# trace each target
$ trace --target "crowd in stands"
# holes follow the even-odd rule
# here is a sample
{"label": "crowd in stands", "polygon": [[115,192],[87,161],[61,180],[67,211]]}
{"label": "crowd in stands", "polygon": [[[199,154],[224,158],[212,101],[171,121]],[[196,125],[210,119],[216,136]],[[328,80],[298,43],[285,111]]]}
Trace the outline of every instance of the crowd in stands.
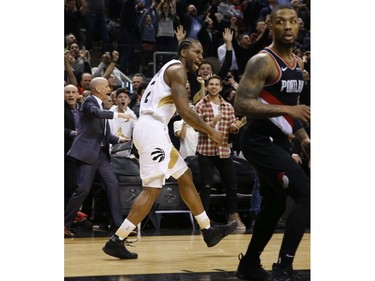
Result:
{"label": "crowd in stands", "polygon": [[[111,92],[107,94],[109,99],[103,104],[103,108],[114,112],[130,114],[129,123],[117,118],[110,122],[110,127],[113,134],[131,140],[132,129],[139,116],[139,103],[149,80],[154,74],[153,56],[155,52],[176,52],[179,43],[186,38],[198,39],[204,48],[203,61],[196,73],[189,73],[187,89],[190,93],[192,107],[200,108],[206,95],[209,78],[216,74],[220,95],[220,99],[228,103],[228,107],[232,107],[238,85],[248,60],[273,41],[269,25],[272,8],[279,5],[290,5],[298,12],[299,32],[294,51],[304,62],[303,77],[306,84],[300,98],[301,103],[310,105],[310,0],[125,0],[65,0],[64,13],[64,65],[65,127],[65,155],[76,136],[79,123],[77,113],[86,97],[90,95],[90,83],[94,77],[107,78]],[[195,154],[199,136],[177,115],[171,120],[170,133],[173,144],[187,157]],[[74,160],[65,157],[65,206],[74,191],[75,167]],[[238,142],[238,137],[241,132],[240,128],[247,121],[240,116],[236,116],[238,122],[244,122],[236,127],[236,133],[228,135],[228,144],[232,156],[241,156],[241,151]],[[303,153],[297,144],[293,156],[305,166]],[[121,157],[137,156],[137,152],[133,149],[130,153],[120,151],[112,154]],[[253,197],[259,197],[259,189],[254,187]],[[94,47],[96,43],[100,48],[99,54]],[[257,210],[252,210],[255,218]],[[195,139],[188,141],[188,136]],[[310,168],[304,167],[308,173]]]}

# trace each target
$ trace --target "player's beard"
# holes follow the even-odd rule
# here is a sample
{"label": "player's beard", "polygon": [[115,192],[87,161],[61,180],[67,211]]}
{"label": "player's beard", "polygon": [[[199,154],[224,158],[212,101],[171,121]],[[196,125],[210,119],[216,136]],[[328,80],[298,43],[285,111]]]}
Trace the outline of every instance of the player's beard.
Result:
{"label": "player's beard", "polygon": [[287,41],[280,40],[279,45],[285,48],[294,48],[295,46],[295,42],[297,41],[293,40],[291,43],[291,41],[285,42]]}

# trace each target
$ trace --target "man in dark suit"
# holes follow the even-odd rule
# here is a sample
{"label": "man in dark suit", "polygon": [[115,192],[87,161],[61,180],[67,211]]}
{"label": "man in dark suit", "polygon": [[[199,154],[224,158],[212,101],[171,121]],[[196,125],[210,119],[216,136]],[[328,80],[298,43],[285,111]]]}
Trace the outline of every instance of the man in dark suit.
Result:
{"label": "man in dark suit", "polygon": [[67,204],[76,187],[76,172],[77,168],[75,159],[68,156],[67,157],[67,153],[71,147],[74,139],[77,135],[77,133],[79,122],[79,112],[81,104],[77,100],[79,93],[77,87],[71,84],[64,86],[64,208]]}
{"label": "man in dark suit", "polygon": [[116,228],[120,226],[123,220],[118,183],[117,179],[110,161],[109,148],[109,144],[116,144],[120,142],[125,142],[126,138],[120,138],[111,134],[109,124],[107,119],[119,118],[130,119],[131,115],[124,113],[117,113],[107,110],[103,110],[102,103],[110,92],[108,80],[102,77],[96,77],[90,83],[90,89],[92,94],[87,97],[82,105],[80,120],[80,125],[78,129],[77,135],[67,155],[77,160],[77,187],[66,206],[64,218],[64,238],[74,237],[69,228],[74,221],[76,215],[85,199],[89,194],[96,172],[101,176],[107,195],[108,203],[113,222]]}

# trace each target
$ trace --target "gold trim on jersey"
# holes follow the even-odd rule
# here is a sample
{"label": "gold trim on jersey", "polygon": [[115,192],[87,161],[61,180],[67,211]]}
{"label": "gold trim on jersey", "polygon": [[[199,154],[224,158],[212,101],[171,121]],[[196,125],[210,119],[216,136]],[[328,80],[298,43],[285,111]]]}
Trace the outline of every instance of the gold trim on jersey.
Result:
{"label": "gold trim on jersey", "polygon": [[179,154],[176,148],[174,147],[172,147],[172,149],[170,153],[170,162],[168,164],[168,169],[172,169],[176,163],[179,157]]}
{"label": "gold trim on jersey", "polygon": [[159,101],[158,107],[160,107],[166,104],[172,104],[174,103],[173,99],[171,95],[170,95],[168,96],[167,96],[163,98]]}

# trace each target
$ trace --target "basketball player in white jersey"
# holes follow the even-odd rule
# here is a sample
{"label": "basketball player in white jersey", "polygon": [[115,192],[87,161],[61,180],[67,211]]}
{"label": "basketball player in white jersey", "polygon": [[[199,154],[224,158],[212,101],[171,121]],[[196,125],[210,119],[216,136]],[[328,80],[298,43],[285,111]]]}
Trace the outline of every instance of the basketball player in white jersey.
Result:
{"label": "basketball player in white jersey", "polygon": [[192,179],[192,174],[185,162],[171,142],[168,131],[168,124],[176,110],[184,121],[197,130],[205,133],[218,144],[223,143],[223,134],[201,120],[194,110],[188,105],[189,98],[185,87],[187,82],[187,72],[196,72],[203,59],[203,48],[199,41],[188,38],[181,42],[178,48],[178,59],[172,60],[164,65],[149,83],[142,97],[140,107],[140,116],[134,128],[133,137],[134,143],[139,152],[140,170],[140,175],[142,179],[143,190],[134,202],[127,217],[115,233],[104,246],[103,251],[107,254],[122,259],[136,259],[138,255],[127,250],[125,246],[127,237],[131,232],[147,215],[160,194],[166,179],[172,176],[177,180],[181,197],[195,217],[200,227],[204,240],[208,247],[214,246],[235,229],[237,224],[234,220],[226,225],[210,225],[210,220],[205,211]]}

